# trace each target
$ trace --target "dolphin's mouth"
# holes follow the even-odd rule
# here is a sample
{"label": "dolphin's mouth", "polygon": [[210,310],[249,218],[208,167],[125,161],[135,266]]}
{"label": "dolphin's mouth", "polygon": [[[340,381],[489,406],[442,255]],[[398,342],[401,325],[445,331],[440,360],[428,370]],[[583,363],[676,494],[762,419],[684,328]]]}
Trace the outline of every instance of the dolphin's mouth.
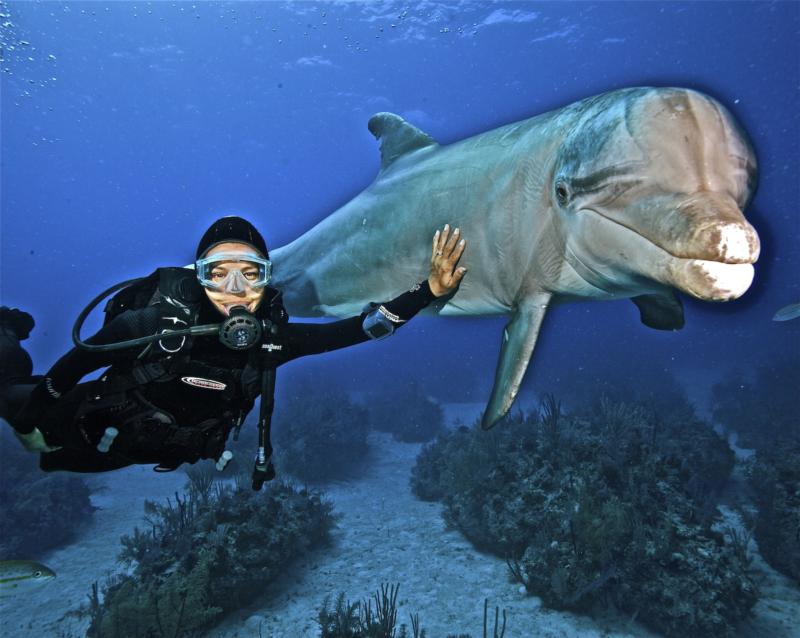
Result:
{"label": "dolphin's mouth", "polygon": [[743,242],[728,234],[720,233],[727,241],[725,249],[720,251],[725,260],[709,259],[699,256],[675,255],[637,230],[594,209],[582,208],[578,213],[587,213],[596,222],[591,229],[615,247],[614,256],[621,259],[630,270],[658,282],[678,289],[687,294],[705,301],[728,301],[740,297],[750,286],[754,277],[753,264],[758,256]]}
{"label": "dolphin's mouth", "polygon": [[754,277],[754,268],[751,263],[734,264],[696,259],[688,259],[674,258],[675,262],[672,267],[674,285],[685,292],[699,299],[710,301],[728,301],[736,299],[749,289]]}

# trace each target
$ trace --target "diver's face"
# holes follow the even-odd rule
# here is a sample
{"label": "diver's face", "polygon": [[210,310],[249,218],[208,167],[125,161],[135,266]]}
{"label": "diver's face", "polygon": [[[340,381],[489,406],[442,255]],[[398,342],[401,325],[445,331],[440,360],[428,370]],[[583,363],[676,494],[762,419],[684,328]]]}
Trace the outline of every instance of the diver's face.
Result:
{"label": "diver's face", "polygon": [[[205,293],[212,304],[223,316],[229,316],[231,308],[235,306],[244,306],[251,314],[259,307],[264,295],[264,287],[254,288],[245,283],[256,279],[259,271],[257,264],[249,264],[245,261],[222,261],[214,265],[211,275],[212,280],[224,281],[231,271],[239,270],[242,276],[238,281],[244,281],[243,285],[231,287],[225,290],[217,290],[209,288],[204,288]],[[206,257],[222,253],[253,253],[254,249],[246,244],[235,242],[227,242],[218,245],[209,250]]]}

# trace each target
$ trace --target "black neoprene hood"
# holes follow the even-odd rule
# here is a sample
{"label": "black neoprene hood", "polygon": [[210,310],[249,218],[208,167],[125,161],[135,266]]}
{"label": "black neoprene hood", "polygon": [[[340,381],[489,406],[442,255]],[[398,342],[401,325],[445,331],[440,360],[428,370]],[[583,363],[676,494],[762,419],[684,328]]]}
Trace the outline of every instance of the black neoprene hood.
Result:
{"label": "black neoprene hood", "polygon": [[259,231],[248,221],[238,216],[227,216],[219,219],[213,223],[203,235],[198,245],[196,253],[196,259],[201,259],[212,247],[225,242],[239,242],[247,244],[253,247],[267,259],[269,258],[266,243]]}

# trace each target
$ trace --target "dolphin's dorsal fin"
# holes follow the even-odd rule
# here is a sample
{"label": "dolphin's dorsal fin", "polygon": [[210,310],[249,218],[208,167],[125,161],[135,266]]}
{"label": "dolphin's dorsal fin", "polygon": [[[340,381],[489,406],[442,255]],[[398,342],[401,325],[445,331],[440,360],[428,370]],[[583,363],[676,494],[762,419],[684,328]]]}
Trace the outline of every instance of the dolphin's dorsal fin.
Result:
{"label": "dolphin's dorsal fin", "polygon": [[677,330],[683,328],[685,322],[683,308],[680,299],[675,292],[670,290],[666,292],[643,295],[631,298],[633,302],[639,309],[641,322],[648,327],[660,330]]}
{"label": "dolphin's dorsal fin", "polygon": [[536,343],[541,325],[552,297],[552,293],[540,293],[527,299],[517,307],[511,320],[504,329],[500,355],[491,396],[483,416],[481,425],[483,429],[487,430],[494,426],[509,410],[517,394]]}
{"label": "dolphin's dorsal fin", "polygon": [[381,140],[381,168],[384,169],[399,157],[406,153],[425,147],[438,144],[432,137],[407,122],[401,117],[395,114],[387,112],[383,112],[373,115],[368,124],[369,131],[377,138]]}

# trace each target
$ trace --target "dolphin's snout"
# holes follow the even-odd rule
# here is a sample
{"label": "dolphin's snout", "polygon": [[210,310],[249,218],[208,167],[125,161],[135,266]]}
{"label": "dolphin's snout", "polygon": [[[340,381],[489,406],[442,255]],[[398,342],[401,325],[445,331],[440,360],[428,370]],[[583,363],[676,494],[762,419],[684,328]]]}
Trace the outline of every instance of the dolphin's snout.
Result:
{"label": "dolphin's snout", "polygon": [[733,199],[725,194],[701,191],[681,201],[667,216],[672,232],[670,240],[665,247],[671,256],[668,261],[668,282],[696,298],[708,301],[728,301],[740,297],[751,285],[754,275],[753,263],[757,261],[760,251],[760,242],[756,230],[749,224]]}
{"label": "dolphin's snout", "polygon": [[708,237],[706,244],[709,249],[709,259],[730,264],[752,264],[758,259],[760,252],[760,240],[754,228],[746,221],[742,223],[726,223],[714,224],[700,231],[700,235]]}
{"label": "dolphin's snout", "polygon": [[695,194],[680,204],[671,214],[675,216],[675,226],[677,230],[671,252],[674,256],[731,264],[752,264],[757,260],[760,252],[760,242],[757,232],[747,221],[732,198],[716,193],[702,192]]}

